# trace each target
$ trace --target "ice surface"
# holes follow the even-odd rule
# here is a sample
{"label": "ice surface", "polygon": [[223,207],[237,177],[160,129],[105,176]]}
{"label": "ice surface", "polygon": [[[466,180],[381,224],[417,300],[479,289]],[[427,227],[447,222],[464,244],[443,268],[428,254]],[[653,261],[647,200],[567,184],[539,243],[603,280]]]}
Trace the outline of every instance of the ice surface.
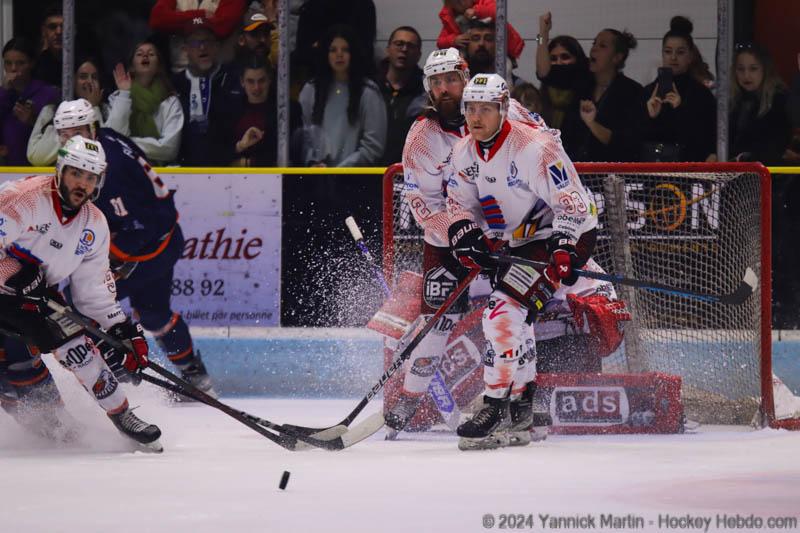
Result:
{"label": "ice surface", "polygon": [[[800,432],[735,428],[702,428],[698,434],[659,436],[550,437],[547,441],[524,448],[479,452],[458,452],[454,435],[402,433],[396,442],[383,441],[383,432],[342,452],[289,452],[219,412],[204,406],[167,407],[159,392],[147,385],[130,391],[138,416],[161,425],[165,452],[161,455],[129,453],[127,444],[71,376],[55,372],[70,411],[85,425],[84,442],[60,448],[26,434],[3,412],[0,416],[0,531],[17,533],[52,532],[155,533],[344,532],[481,532],[483,514],[533,513],[535,531],[545,531],[538,515],[594,515],[599,528],[600,513],[642,516],[645,531],[657,531],[659,515],[712,517],[712,532],[716,514],[800,516]],[[230,399],[230,404],[273,421],[322,426],[336,423],[354,407],[358,400]],[[284,469],[292,473],[285,492],[277,487]],[[380,408],[379,399],[366,412]]]}

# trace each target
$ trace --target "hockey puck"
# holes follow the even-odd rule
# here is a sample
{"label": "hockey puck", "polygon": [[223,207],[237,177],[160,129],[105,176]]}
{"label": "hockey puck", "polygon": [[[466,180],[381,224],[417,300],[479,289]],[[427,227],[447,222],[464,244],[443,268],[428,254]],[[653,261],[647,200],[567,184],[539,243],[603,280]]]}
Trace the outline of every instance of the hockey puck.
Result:
{"label": "hockey puck", "polygon": [[286,486],[287,486],[290,475],[290,471],[284,471],[281,478],[279,485],[280,490],[285,490]]}

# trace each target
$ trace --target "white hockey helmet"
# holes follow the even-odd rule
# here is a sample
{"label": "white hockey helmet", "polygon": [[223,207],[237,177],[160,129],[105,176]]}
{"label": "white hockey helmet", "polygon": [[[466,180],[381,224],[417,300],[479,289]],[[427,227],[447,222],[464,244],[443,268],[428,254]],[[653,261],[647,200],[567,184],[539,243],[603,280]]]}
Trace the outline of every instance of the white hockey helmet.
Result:
{"label": "white hockey helmet", "polygon": [[501,125],[507,114],[510,98],[510,92],[504,79],[499,74],[478,74],[471,79],[466,86],[463,92],[461,102],[461,112],[465,115],[466,102],[490,102],[497,103],[502,117]]}
{"label": "white hockey helmet", "polygon": [[68,140],[58,151],[56,166],[56,186],[60,187],[62,174],[65,167],[69,166],[88,171],[98,176],[98,181],[91,200],[96,199],[105,181],[105,171],[107,166],[105,153],[103,147],[99,142],[77,135]]}
{"label": "white hockey helmet", "polygon": [[58,107],[53,118],[53,123],[56,130],[58,130],[86,125],[92,126],[97,120],[93,107],[86,99],[80,98],[75,100],[62,102]]}
{"label": "white hockey helmet", "polygon": [[423,85],[425,90],[430,93],[429,77],[448,72],[460,72],[465,84],[469,79],[469,70],[466,60],[462,57],[457,49],[452,48],[434,50],[428,57],[423,68]]}

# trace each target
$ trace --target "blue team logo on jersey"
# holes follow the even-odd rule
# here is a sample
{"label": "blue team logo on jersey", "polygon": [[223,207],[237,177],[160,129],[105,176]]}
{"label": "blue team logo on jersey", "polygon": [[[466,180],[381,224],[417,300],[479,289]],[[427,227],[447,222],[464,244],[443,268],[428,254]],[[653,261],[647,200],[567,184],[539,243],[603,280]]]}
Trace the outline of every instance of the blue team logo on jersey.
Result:
{"label": "blue team logo on jersey", "polygon": [[512,188],[518,187],[521,185],[521,181],[518,177],[518,169],[514,161],[512,161],[510,166],[509,173],[507,177],[507,187]]}
{"label": "blue team logo on jersey", "polygon": [[568,186],[569,182],[569,178],[566,170],[562,161],[559,160],[547,167],[551,177],[557,189],[562,189]]}
{"label": "blue team logo on jersey", "polygon": [[2,227],[5,223],[5,221],[4,217],[0,217],[0,236],[2,237],[7,236],[7,232],[3,231]]}
{"label": "blue team logo on jersey", "polygon": [[94,243],[96,239],[95,233],[90,229],[86,228],[88,229],[84,229],[79,241],[78,247],[76,248],[75,255],[83,255],[91,250],[91,247]]}

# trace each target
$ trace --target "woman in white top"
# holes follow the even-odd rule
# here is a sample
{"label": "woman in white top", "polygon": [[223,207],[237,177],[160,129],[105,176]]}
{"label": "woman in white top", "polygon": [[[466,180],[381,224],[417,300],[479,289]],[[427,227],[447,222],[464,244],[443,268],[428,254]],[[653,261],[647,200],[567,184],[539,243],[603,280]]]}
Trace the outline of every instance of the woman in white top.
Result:
{"label": "woman in white top", "polygon": [[184,119],[182,108],[166,72],[160,52],[153,43],[145,41],[136,46],[127,72],[122,64],[118,64],[113,73],[118,90],[109,96],[110,113],[109,118],[118,132],[130,137],[145,153],[150,161],[156,164],[167,164],[173,162],[178,154]]}
{"label": "woman in white top", "polygon": [[[98,61],[90,56],[76,61],[77,67],[74,78],[74,85],[75,99],[83,98],[90,102],[94,109],[97,120],[102,127],[108,127],[118,130],[122,126],[118,119],[114,122],[114,117],[109,116],[109,106],[103,100],[103,89],[101,85],[99,74],[101,69]],[[61,146],[55,129],[53,125],[53,118],[58,102],[42,108],[37,118],[27,146],[27,158],[33,166],[49,166],[55,163],[58,150]]]}

